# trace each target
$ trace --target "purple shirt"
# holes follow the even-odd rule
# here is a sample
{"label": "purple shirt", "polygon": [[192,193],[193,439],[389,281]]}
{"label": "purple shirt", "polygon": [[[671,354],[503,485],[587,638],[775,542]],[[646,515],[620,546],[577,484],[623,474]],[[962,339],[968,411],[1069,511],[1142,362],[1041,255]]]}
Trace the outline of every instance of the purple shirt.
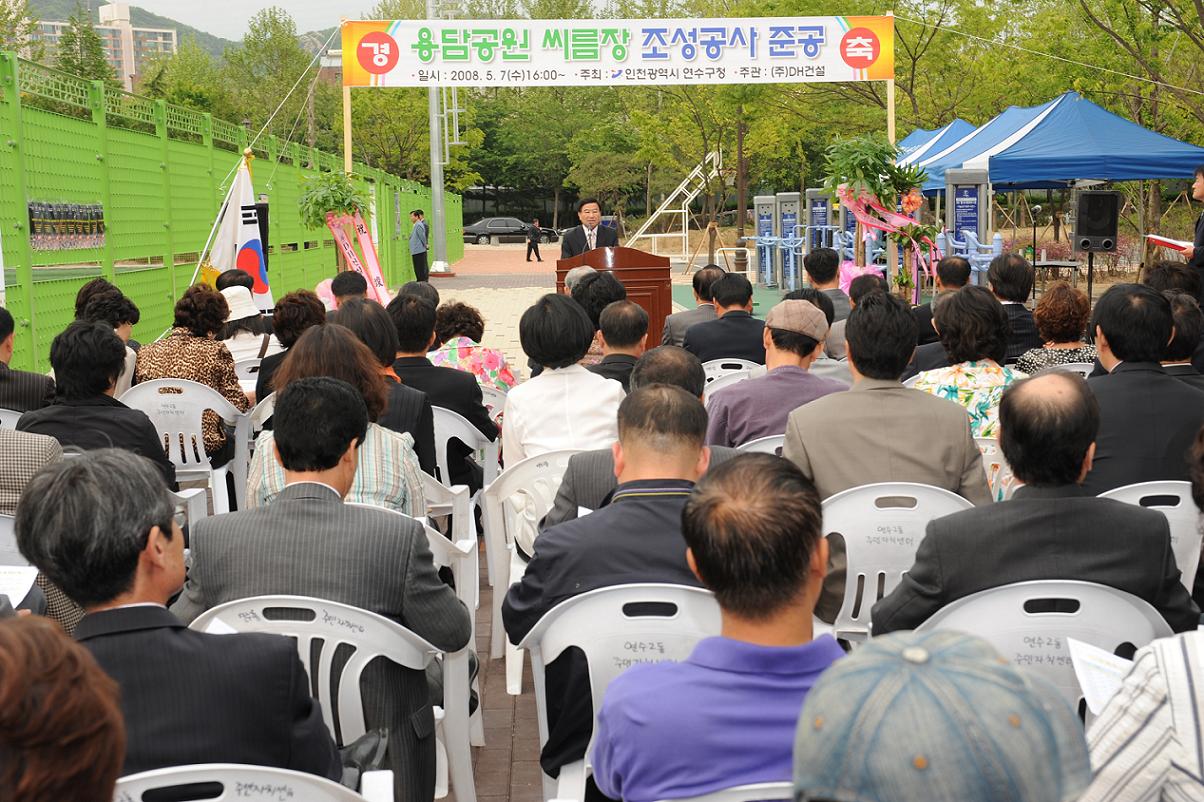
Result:
{"label": "purple shirt", "polygon": [[709,419],[706,444],[735,447],[763,437],[785,434],[789,414],[798,407],[828,394],[849,389],[847,385],[837,380],[819,376],[795,366],[780,366],[757,378],[747,379],[715,392],[708,401],[707,408]]}
{"label": "purple shirt", "polygon": [[634,666],[615,679],[608,688],[597,719],[592,757],[594,781],[606,796],[626,802],[650,802],[691,797],[742,784],[789,781],[792,776],[792,756],[798,719],[806,695],[823,671],[845,653],[831,636],[827,635],[797,647],[766,647],[721,637],[702,639],[686,661]]}

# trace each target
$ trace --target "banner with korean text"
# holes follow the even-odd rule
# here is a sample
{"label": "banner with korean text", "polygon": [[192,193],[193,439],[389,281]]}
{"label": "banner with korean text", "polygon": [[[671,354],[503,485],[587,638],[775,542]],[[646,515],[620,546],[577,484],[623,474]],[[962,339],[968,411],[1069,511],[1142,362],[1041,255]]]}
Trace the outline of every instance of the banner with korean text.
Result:
{"label": "banner with korean text", "polygon": [[343,83],[348,87],[489,86],[612,86],[829,82],[885,80],[894,78],[894,18],[886,16],[609,20],[435,20],[347,21],[342,26]]}

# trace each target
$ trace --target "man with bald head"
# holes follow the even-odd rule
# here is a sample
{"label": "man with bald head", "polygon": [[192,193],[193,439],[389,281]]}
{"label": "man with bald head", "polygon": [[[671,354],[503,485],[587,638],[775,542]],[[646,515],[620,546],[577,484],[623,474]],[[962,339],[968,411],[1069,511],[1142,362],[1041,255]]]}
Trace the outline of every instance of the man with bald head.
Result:
{"label": "man with bald head", "polygon": [[1099,405],[1082,378],[1070,372],[1051,372],[1013,383],[1004,394],[1000,407],[1000,445],[1016,479],[1022,483],[1011,500],[960,512],[930,522],[913,564],[896,590],[873,606],[872,614],[873,634],[916,628],[940,608],[960,598],[993,587],[1029,580],[1076,580],[1107,585],[1140,597],[1155,607],[1176,632],[1195,630],[1200,614],[1179,577],[1166,518],[1159,512],[1092,495],[1081,486],[1092,466],[1100,420]]}

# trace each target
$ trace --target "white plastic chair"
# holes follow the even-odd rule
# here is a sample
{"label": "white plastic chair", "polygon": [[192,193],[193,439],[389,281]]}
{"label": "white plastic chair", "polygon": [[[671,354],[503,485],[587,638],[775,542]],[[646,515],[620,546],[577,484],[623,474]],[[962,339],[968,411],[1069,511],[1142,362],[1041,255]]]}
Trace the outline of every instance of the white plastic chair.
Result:
{"label": "white plastic chair", "polygon": [[518,554],[515,545],[515,535],[519,522],[507,507],[506,501],[521,491],[526,494],[526,500],[534,505],[534,515],[536,522],[550,511],[569,461],[575,450],[559,450],[528,458],[505,469],[499,477],[485,488],[481,495],[484,522],[487,560],[491,566],[492,575],[507,580],[495,582],[492,598],[491,653],[492,658],[506,657],[507,689],[512,696],[521,694],[522,653],[507,640],[503,628],[501,611],[502,601],[510,585],[521,580],[527,564]]}
{"label": "white plastic chair", "polygon": [[693,797],[673,800],[662,800],[659,802],[756,802],[760,800],[792,800],[794,796],[793,783],[788,781],[758,783],[736,786]]}
{"label": "white plastic chair", "polygon": [[708,403],[715,392],[745,380],[752,377],[752,373],[751,369],[741,369],[726,373],[713,379],[708,376],[706,384],[704,388],[703,397],[704,404]]}
{"label": "white plastic chair", "polygon": [[[587,660],[593,711],[596,716],[610,681],[635,664],[685,660],[699,640],[721,633],[720,610],[710,591],[678,585],[649,583],[621,585],[589,591],[556,606],[538,621],[520,645],[531,653],[541,749],[548,739],[547,703],[544,674],[546,666],[572,646],[582,650]],[[544,775],[544,799],[584,799],[585,783],[590,771],[587,758],[562,766],[558,781]]]}
{"label": "white plastic chair", "polygon": [[495,386],[488,386],[482,385],[481,388],[483,399],[483,403],[492,419],[496,424],[504,409],[506,396],[506,392],[499,389]]}
{"label": "white plastic chair", "polygon": [[916,375],[910,377],[902,382],[902,386],[909,388],[914,388],[914,386],[918,380],[920,375],[918,372]]}
{"label": "white plastic chair", "polygon": [[1177,565],[1181,572],[1181,580],[1190,594],[1200,562],[1202,535],[1200,528],[1200,514],[1192,497],[1190,483],[1182,481],[1154,481],[1124,486],[1099,494],[1104,497],[1162,512],[1168,520],[1172,545]]}
{"label": "white plastic chair", "polygon": [[704,361],[703,366],[708,384],[715,380],[732,373],[740,371],[750,371],[760,366],[758,363],[739,358],[723,358]]}
{"label": "white plastic chair", "polygon": [[1088,362],[1080,362],[1076,363],[1069,363],[1053,365],[1048,369],[1065,371],[1077,373],[1084,378],[1088,378],[1095,369],[1094,363]]}
{"label": "white plastic chair", "polygon": [[975,442],[981,452],[983,464],[987,479],[994,501],[1001,501],[1009,499],[1015,491],[1017,484],[997,439],[993,437],[974,437]]}
{"label": "white plastic chair", "polygon": [[737,446],[737,451],[753,453],[766,453],[781,457],[784,446],[785,434],[781,435],[771,435],[759,438]]}
{"label": "white plastic chair", "polygon": [[1125,642],[1139,648],[1158,638],[1172,636],[1171,628],[1152,606],[1140,598],[1108,586],[1078,581],[1040,580],[1010,584],[986,590],[958,600],[942,608],[916,630],[958,630],[984,638],[1014,665],[1037,671],[1054,683],[1076,709],[1081,695],[1065,639],[1074,638],[1113,653]]}
{"label": "white plastic chair", "polygon": [[0,408],[0,428],[6,429],[15,430],[18,421],[23,413],[19,411],[4,408]]}
{"label": "white plastic chair", "polygon": [[487,485],[497,477],[499,467],[499,440],[491,441],[466,419],[454,411],[434,405],[433,411],[436,458],[441,480],[446,484],[451,482],[447,459],[447,446],[449,439],[458,439],[480,455],[484,472],[484,484]]}
{"label": "white plastic chair", "polygon": [[362,793],[357,793],[331,780],[311,774],[287,769],[241,764],[218,763],[189,765],[157,769],[126,776],[118,779],[113,800],[117,802],[142,802],[144,795],[151,794],[150,798],[197,799],[196,795],[175,795],[170,791],[191,784],[219,784],[221,790],[206,788],[203,798],[206,802],[278,802],[283,799],[304,800],[308,802],[388,802],[393,799],[392,771],[366,772],[362,778]]}
{"label": "white plastic chair", "polygon": [[[472,644],[454,653],[443,653],[408,629],[380,615],[348,605],[310,597],[275,595],[230,601],[205,611],[189,625],[192,630],[215,632],[267,632],[295,639],[300,658],[311,679],[317,678],[317,695],[326,722],[339,745],[349,744],[366,732],[360,681],[363,670],[373,660],[382,656],[404,667],[422,672],[437,655],[443,654],[444,702],[442,713],[436,708],[437,727],[442,731],[445,744],[462,744],[465,752],[469,752],[468,704],[469,700],[468,653]],[[457,800],[476,802],[471,760],[464,762],[453,749],[447,763]],[[336,677],[333,668],[334,656],[344,644],[355,650]],[[310,614],[308,620],[286,620],[266,614],[270,608]],[[321,644],[316,666],[310,658],[314,642]],[[332,719],[335,699],[338,703],[338,720]]]}
{"label": "white plastic chair", "polygon": [[[0,515],[0,565],[7,566],[29,566],[30,564],[19,551],[15,531],[15,517],[8,515]],[[14,605],[18,604],[19,600],[11,600]]]}
{"label": "white plastic chair", "polygon": [[871,606],[893,590],[914,562],[916,552],[930,520],[973,507],[970,502],[947,490],[922,484],[897,482],[871,484],[836,493],[821,504],[825,536],[837,533],[843,536],[847,558],[847,574],[843,601],[833,627],[836,636],[847,640],[862,639],[868,636]]}
{"label": "white plastic chair", "polygon": [[257,380],[261,362],[261,358],[250,358],[235,362],[235,372],[237,377],[240,381],[249,381],[253,383]]}
{"label": "white plastic chair", "polygon": [[[241,463],[247,463],[246,440],[235,435],[235,452],[230,463],[214,468],[205,452],[202,422],[203,414],[207,409],[216,412],[226,425],[237,430],[244,416],[229,401],[207,385],[181,379],[161,379],[141,383],[128,390],[119,400],[126,405],[140,410],[148,416],[165,444],[165,452],[176,468],[177,479],[183,482],[195,479],[207,479],[213,494],[213,508],[216,515],[230,511],[226,475]],[[239,509],[245,509],[245,470],[241,484],[235,470],[235,488]]]}

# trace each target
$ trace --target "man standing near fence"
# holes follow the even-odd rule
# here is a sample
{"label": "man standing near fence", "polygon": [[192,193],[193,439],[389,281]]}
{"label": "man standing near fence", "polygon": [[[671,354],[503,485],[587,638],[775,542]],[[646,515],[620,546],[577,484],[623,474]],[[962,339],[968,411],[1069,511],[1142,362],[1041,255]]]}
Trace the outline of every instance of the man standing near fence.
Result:
{"label": "man standing near fence", "polygon": [[429,228],[424,218],[424,212],[420,209],[415,209],[410,214],[412,225],[409,244],[416,281],[426,282],[429,278],[428,260],[429,238]]}

